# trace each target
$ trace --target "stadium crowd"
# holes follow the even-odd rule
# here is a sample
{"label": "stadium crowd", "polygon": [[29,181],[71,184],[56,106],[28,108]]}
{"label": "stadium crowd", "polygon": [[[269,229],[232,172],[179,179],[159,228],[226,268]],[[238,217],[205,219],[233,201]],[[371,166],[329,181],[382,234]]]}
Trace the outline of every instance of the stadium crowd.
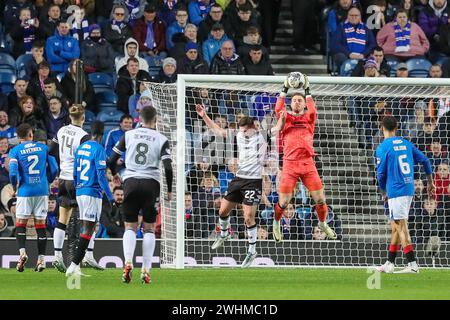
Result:
{"label": "stadium crowd", "polygon": [[[269,57],[279,18],[281,0],[49,0],[7,0],[0,3],[0,105],[0,189],[4,214],[0,214],[0,237],[13,234],[15,202],[4,163],[10,147],[18,143],[14,127],[23,122],[31,124],[35,130],[36,139],[44,142],[52,139],[58,129],[70,122],[67,109],[75,100],[76,60],[83,60],[82,88],[86,117],[85,127],[104,145],[108,156],[121,136],[139,122],[139,111],[152,103],[152,96],[145,86],[147,82],[176,83],[177,74],[274,75]],[[314,54],[318,40],[328,58],[331,74],[360,77],[406,77],[411,76],[450,77],[450,31],[447,1],[443,0],[334,0],[292,0],[293,22],[293,54]],[[450,238],[450,218],[445,216],[445,206],[450,204],[450,179],[447,156],[450,141],[447,136],[450,132],[447,100],[407,101],[401,99],[390,104],[378,100],[355,97],[347,102],[349,118],[360,138],[360,148],[375,149],[380,115],[391,112],[401,117],[402,131],[430,155],[436,165],[437,199],[425,199],[422,181],[418,175],[416,203],[411,225],[423,231],[414,235],[421,242],[439,230],[439,236]],[[198,88],[188,92],[186,132],[191,149],[214,150],[214,137],[203,127],[197,135],[195,104],[203,104],[216,123],[225,128],[235,129],[240,116],[249,115],[256,117],[259,126],[266,130],[276,122],[271,111],[276,97],[266,93],[225,92]],[[186,220],[188,237],[204,238],[215,237],[218,206],[223,195],[236,170],[236,158],[227,159],[227,163],[213,164],[210,158],[200,161],[192,154],[187,163]],[[283,234],[286,239],[323,239],[307,194],[301,185],[283,220]],[[265,167],[264,188],[259,213],[260,239],[269,238],[273,207],[277,200],[278,152],[273,143]],[[124,231],[122,210],[123,188],[109,175],[110,186],[116,200],[112,211],[105,205],[96,237],[121,237]],[[47,227],[50,236],[57,222],[57,180],[50,185],[51,194]],[[236,211],[232,225],[235,237],[245,238],[241,213]],[[329,223],[342,239],[341,220],[330,206]]]}

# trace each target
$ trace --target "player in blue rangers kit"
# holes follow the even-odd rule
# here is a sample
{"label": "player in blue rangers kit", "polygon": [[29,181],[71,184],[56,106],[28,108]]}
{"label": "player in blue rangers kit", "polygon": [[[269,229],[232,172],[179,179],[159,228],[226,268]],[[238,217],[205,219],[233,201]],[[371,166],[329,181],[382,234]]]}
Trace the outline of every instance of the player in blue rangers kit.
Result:
{"label": "player in blue rangers kit", "polygon": [[110,203],[113,203],[113,196],[110,190],[106,175],[106,156],[105,151],[101,144],[95,141],[88,141],[81,144],[77,149],[74,155],[74,168],[73,173],[76,192],[76,198],[79,209],[80,218],[83,222],[83,231],[80,236],[78,245],[74,256],[71,263],[66,272],[66,276],[73,275],[81,275],[80,264],[84,257],[95,228],[96,224],[100,219],[102,207],[102,190],[104,191]]}
{"label": "player in blue rangers kit", "polygon": [[416,261],[408,228],[408,217],[413,196],[414,196],[414,163],[421,163],[424,167],[428,181],[427,187],[428,195],[432,197],[435,190],[432,173],[432,168],[429,159],[410,142],[401,137],[396,136],[397,122],[393,116],[385,116],[382,122],[383,133],[385,138],[382,144],[380,144],[376,151],[377,169],[377,178],[379,186],[383,193],[384,197],[388,202],[389,214],[389,218],[391,222],[391,242],[388,255],[388,261],[383,265],[377,268],[378,272],[394,273],[395,262],[396,255],[398,250],[399,244],[401,244],[408,263],[407,267],[402,270],[395,273],[418,273],[419,269]]}
{"label": "player in blue rangers kit", "polygon": [[49,182],[54,180],[58,172],[58,166],[55,158],[49,155],[47,146],[41,143],[33,142],[33,132],[32,127],[28,124],[22,124],[17,127],[17,132],[20,143],[9,152],[9,177],[15,192],[18,185],[16,211],[16,237],[19,247],[20,257],[16,269],[20,272],[24,271],[25,264],[28,258],[26,252],[25,246],[26,238],[26,227],[28,219],[33,215],[37,234],[38,255],[38,259],[35,271],[40,272],[45,269],[45,264],[44,259],[47,241],[46,234],[46,220],[48,209]]}

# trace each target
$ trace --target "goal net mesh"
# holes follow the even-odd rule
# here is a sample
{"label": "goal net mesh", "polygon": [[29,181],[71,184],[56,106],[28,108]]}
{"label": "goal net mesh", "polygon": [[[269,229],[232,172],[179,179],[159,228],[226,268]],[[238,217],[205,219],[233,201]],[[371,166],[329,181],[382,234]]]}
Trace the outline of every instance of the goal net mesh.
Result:
{"label": "goal net mesh", "polygon": [[[194,105],[202,104],[212,119],[222,128],[234,130],[240,117],[247,115],[255,117],[269,145],[264,168],[262,200],[257,212],[258,236],[256,266],[371,266],[385,263],[390,238],[390,227],[383,201],[376,183],[374,151],[383,139],[379,121],[386,114],[393,114],[400,123],[399,134],[413,141],[432,161],[438,195],[431,199],[426,195],[426,179],[422,168],[416,166],[415,183],[416,194],[411,208],[409,227],[419,264],[423,266],[449,267],[450,215],[450,182],[448,162],[450,147],[450,87],[366,85],[338,85],[310,84],[318,112],[314,141],[315,151],[318,155],[315,160],[324,185],[329,212],[328,224],[338,233],[338,241],[327,241],[318,227],[314,204],[304,186],[299,181],[293,200],[282,219],[283,241],[275,244],[272,235],[273,206],[278,199],[277,186],[281,153],[277,137],[271,135],[270,128],[277,123],[273,112],[281,84],[214,82],[186,82],[184,112],[186,117],[185,128],[177,128],[177,89],[175,85],[149,85],[153,95],[153,102],[159,113],[158,129],[170,139],[175,170],[185,170],[185,181],[175,181],[184,184],[185,194],[174,195],[185,198],[185,210],[177,212],[174,201],[169,203],[161,199],[161,266],[174,266],[176,247],[176,216],[183,215],[185,219],[185,264],[193,266],[236,266],[244,260],[248,246],[243,215],[240,206],[231,212],[231,238],[222,248],[213,251],[210,247],[218,232],[218,209],[237,165],[235,148],[233,139],[226,140],[214,135],[197,116]],[[186,130],[185,158],[182,162],[176,158],[177,130]],[[397,264],[406,264],[405,256],[399,251]]]}

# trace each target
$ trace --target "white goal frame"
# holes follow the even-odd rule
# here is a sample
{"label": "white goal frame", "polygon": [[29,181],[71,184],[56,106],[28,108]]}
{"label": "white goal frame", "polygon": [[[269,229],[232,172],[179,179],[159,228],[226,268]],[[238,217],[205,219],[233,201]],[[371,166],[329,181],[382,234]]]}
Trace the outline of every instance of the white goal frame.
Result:
{"label": "white goal frame", "polygon": [[[177,82],[177,125],[176,164],[177,168],[185,168],[185,145],[186,137],[184,128],[185,122],[186,88],[190,83],[209,82],[248,83],[275,84],[279,84],[281,89],[282,84],[285,80],[285,76],[245,76],[223,75],[191,75],[179,74]],[[315,85],[321,84],[324,85],[375,85],[416,86],[424,86],[435,87],[446,86],[450,87],[450,79],[412,78],[375,78],[353,77],[325,77],[309,76],[310,84]],[[176,179],[176,210],[177,214],[176,223],[176,253],[174,265],[166,265],[163,267],[174,267],[177,269],[184,269],[185,257],[185,215],[180,213],[184,212],[184,196],[186,182],[185,177],[185,171],[183,169],[177,170]],[[314,86],[311,91],[314,93]]]}

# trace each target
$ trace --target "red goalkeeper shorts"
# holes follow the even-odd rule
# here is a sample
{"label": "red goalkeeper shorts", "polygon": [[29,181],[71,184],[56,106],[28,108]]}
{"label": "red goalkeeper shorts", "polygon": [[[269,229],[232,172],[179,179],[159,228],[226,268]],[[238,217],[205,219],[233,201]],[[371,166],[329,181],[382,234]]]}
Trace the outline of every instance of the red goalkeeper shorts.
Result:
{"label": "red goalkeeper shorts", "polygon": [[306,188],[310,191],[317,191],[323,188],[323,185],[314,162],[313,158],[309,158],[304,160],[294,161],[284,160],[283,165],[280,183],[280,193],[286,193],[284,194],[292,193],[294,190],[297,182],[300,178]]}

